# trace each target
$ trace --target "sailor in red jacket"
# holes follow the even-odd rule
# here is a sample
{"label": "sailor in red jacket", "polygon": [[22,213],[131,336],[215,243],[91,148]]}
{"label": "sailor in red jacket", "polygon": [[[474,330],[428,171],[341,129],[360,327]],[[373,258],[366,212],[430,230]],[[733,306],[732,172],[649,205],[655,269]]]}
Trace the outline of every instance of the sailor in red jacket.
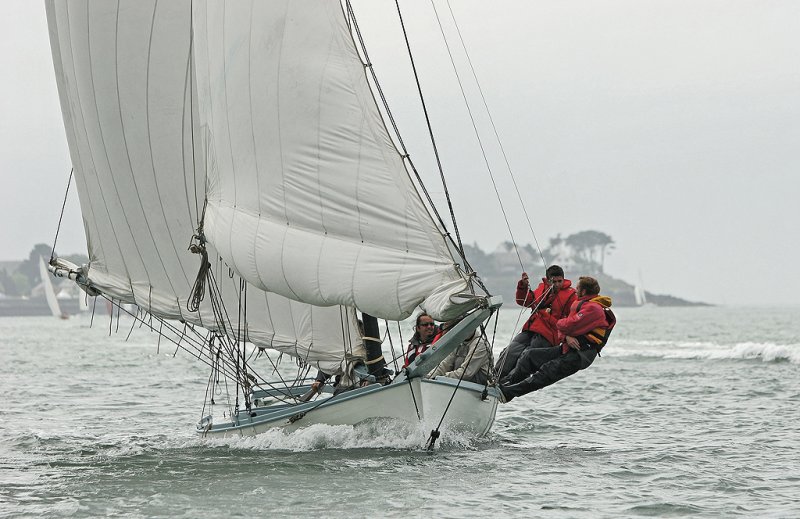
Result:
{"label": "sailor in red jacket", "polygon": [[570,280],[564,279],[564,271],[559,265],[551,265],[546,271],[546,276],[535,290],[530,289],[528,275],[523,272],[522,277],[517,286],[516,295],[516,301],[519,305],[532,308],[532,313],[521,331],[501,354],[495,369],[498,374],[498,380],[503,381],[516,367],[520,358],[527,349],[555,346],[559,344],[558,333],[556,325],[557,320],[568,316],[570,307],[577,297],[575,290],[571,285]]}
{"label": "sailor in red jacket", "polygon": [[558,320],[556,324],[561,342],[561,348],[544,347],[528,349],[519,360],[517,367],[498,386],[506,401],[547,386],[590,366],[607,341],[610,333],[616,323],[616,318],[610,309],[611,298],[599,295],[600,287],[596,279],[589,277],[581,277],[578,283],[577,294],[578,300],[574,302],[567,317]]}

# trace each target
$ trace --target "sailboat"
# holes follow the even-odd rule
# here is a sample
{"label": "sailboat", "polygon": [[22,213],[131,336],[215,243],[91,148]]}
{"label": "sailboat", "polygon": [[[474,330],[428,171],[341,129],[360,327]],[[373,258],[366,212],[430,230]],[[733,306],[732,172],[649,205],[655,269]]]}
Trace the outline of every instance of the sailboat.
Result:
{"label": "sailboat", "polygon": [[48,307],[53,317],[56,317],[62,319],[67,319],[68,315],[62,311],[53,287],[48,270],[42,257],[39,257],[39,271],[42,285]]}
{"label": "sailboat", "polygon": [[653,306],[652,303],[648,303],[645,290],[643,285],[641,272],[639,272],[638,283],[634,287],[634,298],[636,306]]}
{"label": "sailboat", "polygon": [[634,287],[634,298],[636,306],[644,306],[647,302],[646,295],[641,283],[637,283]]}
{"label": "sailboat", "polygon": [[[388,115],[349,1],[303,0],[252,3],[193,0],[163,2],[46,0],[46,8],[57,83],[88,246],[89,264],[77,266],[58,257],[51,268],[56,275],[70,278],[91,295],[138,307],[136,317],[164,335],[170,329],[178,344],[209,366],[211,373],[197,433],[207,437],[246,436],[277,428],[291,430],[315,424],[357,424],[379,418],[430,424],[481,436],[492,427],[500,395],[494,386],[426,376],[438,363],[498,311],[503,299],[487,293],[428,196],[398,135],[389,132]],[[422,309],[438,321],[462,321],[400,373],[393,373],[383,356],[381,322],[401,321]],[[306,401],[314,369],[340,377],[338,389]],[[276,351],[293,359],[287,376],[286,362],[273,358]]]}

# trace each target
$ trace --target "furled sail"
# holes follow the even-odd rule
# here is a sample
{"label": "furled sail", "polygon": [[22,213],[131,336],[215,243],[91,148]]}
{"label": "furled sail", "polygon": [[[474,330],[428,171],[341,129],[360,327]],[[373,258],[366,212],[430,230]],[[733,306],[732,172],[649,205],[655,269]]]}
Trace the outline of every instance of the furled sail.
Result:
{"label": "furled sail", "polygon": [[446,319],[465,311],[465,304],[452,298],[468,286],[447,247],[446,240],[425,207],[384,124],[369,85],[339,0],[289,0],[265,2],[229,2],[211,0],[194,2],[195,70],[197,78],[199,115],[210,160],[205,229],[207,237],[227,263],[253,286],[313,305],[349,305],[373,315],[391,319],[405,319],[421,302],[436,319]]}
{"label": "furled sail", "polygon": [[[194,109],[197,105],[191,54],[191,0],[173,0],[166,2],[131,0],[108,1],[48,0],[46,5],[54,62],[66,131],[82,209],[90,260],[87,279],[94,289],[114,299],[133,303],[159,317],[180,320],[218,330],[208,298],[197,313],[188,312],[186,304],[201,259],[187,250],[202,211],[206,185],[206,154]],[[342,361],[344,345],[360,344],[353,310],[340,307],[315,308],[249,286],[247,293],[247,338],[258,345],[278,348],[331,371]],[[217,264],[223,298],[235,317],[239,294],[238,282],[227,277],[227,267]],[[211,246],[208,251],[213,263],[218,254]]]}

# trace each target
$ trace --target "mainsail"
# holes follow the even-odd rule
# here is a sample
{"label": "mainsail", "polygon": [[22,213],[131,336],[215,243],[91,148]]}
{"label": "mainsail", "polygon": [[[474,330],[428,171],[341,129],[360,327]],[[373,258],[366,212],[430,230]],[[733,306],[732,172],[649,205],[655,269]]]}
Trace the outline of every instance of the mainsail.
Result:
{"label": "mainsail", "polygon": [[[449,409],[458,424],[484,435],[494,419],[499,396],[489,388],[464,381],[435,381],[421,378],[500,306],[500,299],[473,295],[470,276],[456,261],[444,225],[433,220],[387,130],[365,73],[366,66],[355,44],[341,0],[279,0],[256,2],[209,0],[46,0],[55,69],[89,250],[89,266],[78,267],[57,259],[54,271],[65,271],[89,292],[136,305],[168,327],[172,319],[187,323],[195,349],[212,368],[198,434],[254,434],[275,427],[290,429],[313,423],[356,424],[373,418],[397,418],[411,423],[435,415],[440,427]],[[420,306],[441,321],[475,309],[391,383],[381,353],[381,335],[376,318],[400,320]],[[257,373],[247,341],[296,356],[298,368],[293,381],[276,370],[266,377]],[[337,377],[337,396],[310,402],[317,387],[302,381],[311,365]],[[198,325],[213,332],[205,336],[188,325]],[[364,332],[359,331],[356,309],[362,312]],[[235,380],[232,399],[226,381]],[[213,411],[219,405],[226,407],[221,417]],[[439,428],[431,433],[431,447]]]}
{"label": "mainsail", "polygon": [[391,140],[374,99],[341,4],[340,0],[302,0],[263,2],[225,2],[220,0],[194,3],[195,70],[197,78],[199,115],[209,156],[207,207],[204,226],[209,240],[239,275],[255,287],[314,305],[349,305],[376,316],[396,320],[408,317],[420,303],[438,320],[450,319],[468,309],[451,297],[467,290],[467,282],[450,252],[444,235],[431,218],[407,172],[402,157]]}
{"label": "mainsail", "polygon": [[[198,123],[196,94],[191,56],[191,0],[176,0],[171,2],[48,0],[46,4],[53,57],[68,141],[80,199],[90,261],[84,280],[95,290],[115,300],[133,303],[155,316],[200,325],[212,330],[219,329],[207,297],[197,312],[187,311],[187,302],[201,258],[186,250],[200,222],[206,189],[206,153]],[[340,364],[344,345],[360,345],[354,310],[337,306],[322,308],[292,301],[250,286],[246,292],[247,321],[243,331],[244,337],[258,345],[282,350],[331,371]],[[216,261],[217,252],[209,246],[208,255],[217,270],[222,299],[235,315],[241,292],[238,281],[228,278],[228,268]]]}
{"label": "mainsail", "polygon": [[383,123],[339,0],[300,0],[251,3],[179,0],[169,2],[46,0],[51,43],[68,140],[84,218],[90,261],[84,280],[94,290],[116,300],[133,303],[153,315],[219,330],[224,326],[208,299],[194,312],[186,308],[201,258],[186,250],[193,238],[203,244],[215,268],[222,299],[229,308],[246,306],[247,316],[240,338],[287,352],[328,369],[341,363],[345,345],[360,344],[354,308],[385,319],[404,319],[420,304],[439,321],[455,317],[478,304],[469,294],[469,278],[452,257],[444,231],[433,221]]}

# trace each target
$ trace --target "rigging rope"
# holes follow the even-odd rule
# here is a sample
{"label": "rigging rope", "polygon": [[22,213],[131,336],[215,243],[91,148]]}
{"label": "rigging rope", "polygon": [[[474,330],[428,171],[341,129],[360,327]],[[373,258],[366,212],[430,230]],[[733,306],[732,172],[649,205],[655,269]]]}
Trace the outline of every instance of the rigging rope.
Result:
{"label": "rigging rope", "polygon": [[205,239],[202,230],[198,230],[198,234],[194,235],[188,249],[193,253],[201,255],[201,264],[194,284],[190,292],[189,298],[187,302],[187,309],[191,312],[198,312],[205,295],[205,285],[211,265],[208,259],[208,254],[205,245]]}
{"label": "rigging rope", "polygon": [[389,324],[388,320],[385,320],[386,332],[386,336],[388,339],[390,344],[390,348],[392,355],[392,359],[393,365],[395,369],[395,373],[399,372],[397,361],[397,357],[395,351],[391,333],[390,334]]}
{"label": "rigging rope", "polygon": [[499,191],[481,138],[475,120],[473,113],[466,95],[462,81],[454,60],[453,55],[441,22],[438,11],[433,0],[430,1],[433,8],[437,22],[454,72],[460,89],[461,94],[471,122],[481,153],[497,198],[516,254],[522,271],[526,271],[518,249],[517,243],[510,225],[509,219],[501,199]]}
{"label": "rigging rope", "polygon": [[[222,356],[223,362],[217,362],[216,369],[227,377],[235,380],[242,385],[246,406],[250,404],[247,388],[252,387],[251,381],[260,388],[266,385],[286,396],[286,392],[268,382],[258,383],[249,372],[246,359],[241,350],[242,338],[242,326],[246,326],[246,301],[242,301],[241,286],[239,300],[240,306],[239,329],[236,335],[236,347],[228,337],[232,328],[229,317],[222,301],[222,295],[214,277],[202,237],[202,227],[189,247],[192,252],[201,254],[201,266],[186,308],[199,314],[200,304],[204,297],[207,282],[210,288],[212,312],[222,333],[217,335],[220,343],[220,349],[226,350],[227,356]],[[165,337],[176,345],[178,349],[183,349],[214,369],[214,362],[204,358],[203,348],[206,338],[202,339],[200,346],[186,336],[186,322],[182,332],[161,317],[155,316],[150,312],[150,322],[123,307],[122,302],[118,302],[101,294],[112,306],[109,324],[109,335],[112,335],[114,316],[113,308],[117,307],[117,332],[119,327],[119,318],[123,310],[141,324],[145,325],[159,336],[158,348],[159,352],[161,338]],[[164,326],[173,333],[181,337],[178,341],[163,334]],[[152,322],[154,316],[159,323],[159,330],[155,328]],[[191,330],[196,337],[201,337],[192,325]],[[281,378],[281,382],[286,386],[286,382]],[[184,340],[188,340],[188,345],[184,344]],[[243,295],[246,299],[246,288]],[[128,333],[129,338],[132,329]]]}
{"label": "rigging rope", "polygon": [[[241,313],[242,309],[241,292],[241,279],[240,282],[240,286],[238,302],[238,317],[236,341],[236,385],[235,389],[236,397],[235,409],[238,415],[239,405],[239,385],[243,382],[240,371],[241,343]],[[242,390],[244,393],[244,386]]]}
{"label": "rigging rope", "polygon": [[[224,351],[223,347],[228,350],[228,357],[222,355],[215,360],[213,351],[209,350],[208,359],[204,350],[208,338],[201,335],[194,327],[186,323],[196,338],[192,339],[186,335],[186,329],[182,332],[168,321],[157,316],[150,315],[151,320],[154,316],[160,327],[156,329],[154,325],[138,315],[132,313],[105,295],[99,295],[108,301],[120,311],[123,311],[140,323],[159,336],[159,344],[162,337],[168,340],[214,370],[224,375],[226,379],[236,379],[235,370],[231,355],[233,351],[233,346],[225,343],[227,337],[214,332],[209,332],[209,336],[216,337],[220,344],[219,351]],[[281,388],[264,380],[263,385],[257,382],[255,386],[259,388],[266,386],[275,391],[285,395]],[[178,341],[162,332],[164,328],[176,335],[180,335],[182,340]],[[277,395],[272,395],[280,400],[286,402],[286,400]],[[183,344],[184,338],[188,344]],[[226,393],[228,392],[226,383]]]}
{"label": "rigging rope", "polygon": [[67,200],[72,178],[73,178],[74,168],[71,168],[67,186],[64,198],[55,236],[53,242],[53,246],[51,252],[50,263],[52,263],[55,256],[55,251],[56,243],[58,238]]}
{"label": "rigging rope", "polygon": [[458,24],[451,6],[450,0],[446,0],[447,5],[470,69],[477,87],[496,139],[508,170],[531,232],[535,243],[543,264],[546,266],[547,262],[544,257],[520,191],[517,182],[494,121],[490,111],[482,88],[479,81],[471,59]]}
{"label": "rigging rope", "polygon": [[[460,236],[456,226],[456,232],[458,243],[453,239],[444,220],[441,215],[416,166],[412,160],[403,140],[396,122],[371,61],[353,9],[351,3],[347,0],[346,5],[349,17],[346,17],[349,28],[351,25],[359,41],[361,51],[364,58],[364,67],[369,71],[386,115],[392,127],[399,146],[399,151],[407,172],[410,169],[417,181],[417,185],[424,195],[428,203],[428,207],[441,227],[442,236],[457,252],[467,273],[475,273],[474,269],[467,258],[460,240]],[[475,276],[471,279],[488,295],[489,292],[479,277]],[[455,218],[450,203],[451,215],[455,226]],[[448,202],[450,201],[448,194]]]}
{"label": "rigging rope", "polygon": [[[446,406],[444,410],[441,418],[436,428],[431,431],[426,448],[428,451],[432,451],[435,446],[436,441],[440,435],[440,429],[443,422],[455,396],[466,373],[466,369],[469,365],[478,347],[477,343],[474,349],[472,349],[466,361],[465,367],[462,372]],[[480,325],[481,333],[478,339],[479,343],[482,340],[488,345],[487,337],[483,325]],[[461,344],[457,347],[460,348]]]}
{"label": "rigging rope", "polygon": [[499,320],[499,316],[500,310],[498,309],[495,313],[495,320],[493,329],[492,338],[489,348],[490,358],[491,358],[490,369],[492,379],[497,380],[497,374],[496,370],[493,356],[493,352],[494,344],[496,336],[496,332]]}
{"label": "rigging rope", "polygon": [[[231,362],[235,362],[236,354],[234,347],[229,338],[232,332],[231,321],[224,303],[220,289],[213,271],[209,269],[208,273],[210,282],[209,286],[211,298],[211,303],[215,321],[220,327],[221,336],[229,341],[228,342],[222,341],[225,346]],[[297,402],[297,398],[292,394],[284,391],[263,379],[263,383],[285,396],[293,399]],[[266,355],[284,387],[290,386],[286,382],[275,364],[268,355]],[[261,384],[257,383],[256,387],[261,387]]]}
{"label": "rigging rope", "polygon": [[[532,310],[530,315],[534,315],[538,310],[540,306],[552,290],[552,285],[549,285],[547,289],[543,294]],[[507,359],[508,353],[508,347],[501,353],[501,358],[499,359],[499,363],[501,367],[500,372],[502,373],[505,368],[505,363]],[[525,307],[526,306],[522,305],[523,310],[520,310],[520,316]],[[519,321],[519,316],[518,318],[517,325]],[[525,301],[523,299],[523,304]],[[517,328],[515,325],[515,329]]]}
{"label": "rigging rope", "polygon": [[[207,404],[215,405],[214,394],[214,389],[218,380],[218,375],[217,371],[221,349],[220,347],[217,351],[216,359],[212,362],[212,367],[206,389],[203,407],[201,411],[201,421],[204,417]],[[209,339],[209,352],[212,359],[214,358],[213,347],[214,336],[212,334]]]}
{"label": "rigging rope", "polygon": [[429,115],[423,94],[416,66],[399,4],[399,0],[395,0],[398,16],[403,33],[417,88],[425,117],[426,123],[440,176],[457,240],[457,246],[461,256],[465,256],[459,229],[456,221],[453,207],[443,170],[443,168],[431,124]]}
{"label": "rigging rope", "polygon": [[[408,165],[413,173],[422,192],[424,194],[429,206],[442,229],[444,237],[447,239],[458,249],[458,245],[451,238],[447,225],[438,210],[429,191],[424,183],[420,174],[412,160],[403,140],[396,122],[371,61],[351,3],[347,0],[346,5],[349,16],[348,21],[352,22],[352,26],[359,41],[360,47],[364,57],[364,65],[369,71],[387,117],[392,127],[400,148],[401,157]],[[461,250],[458,251],[466,267],[471,271],[474,270],[470,267],[466,258]]]}
{"label": "rigging rope", "polygon": [[[98,298],[103,298],[112,305],[117,307],[121,311],[125,311],[125,313],[137,320],[151,331],[166,339],[174,344],[179,345],[174,339],[165,335],[162,331],[165,326],[170,331],[177,335],[178,331],[169,321],[156,316],[156,320],[160,323],[160,327],[157,331],[153,325],[137,315],[132,313],[110,298],[103,294],[99,294]],[[192,355],[199,360],[209,366],[211,366],[208,360],[203,357],[202,353],[202,349],[196,346],[198,345],[190,343],[197,351],[193,351],[186,346],[180,345],[181,349]],[[222,371],[228,376],[233,378],[231,371]],[[198,336],[197,332],[193,330]]]}

